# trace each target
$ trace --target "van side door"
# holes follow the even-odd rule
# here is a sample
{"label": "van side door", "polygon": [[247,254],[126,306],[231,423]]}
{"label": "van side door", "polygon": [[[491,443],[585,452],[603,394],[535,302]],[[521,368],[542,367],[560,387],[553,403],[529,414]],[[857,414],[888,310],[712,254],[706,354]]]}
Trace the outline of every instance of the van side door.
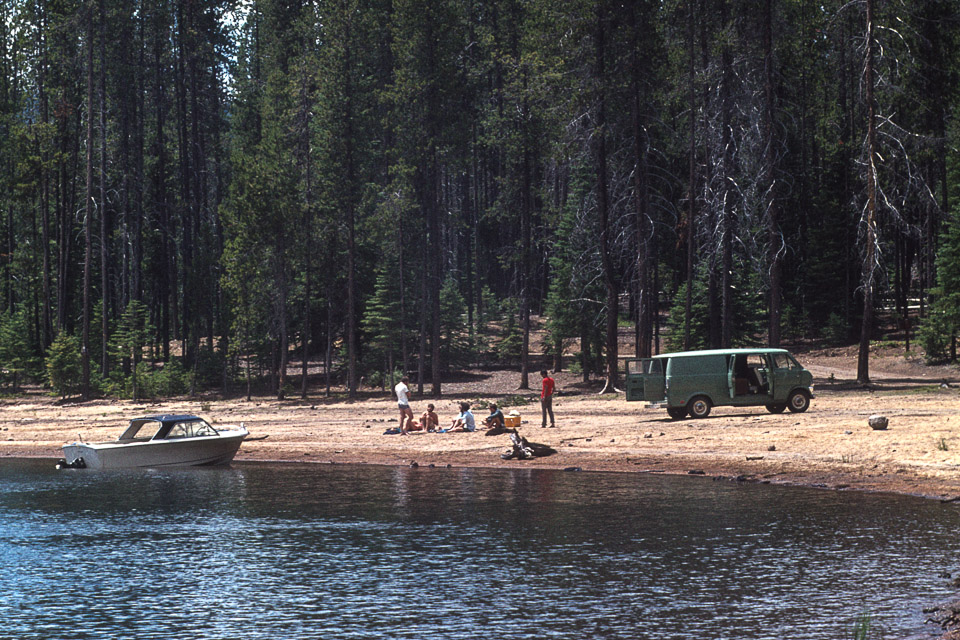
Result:
{"label": "van side door", "polygon": [[625,383],[626,401],[642,401],[644,397],[643,360],[639,359],[630,359],[626,361]]}
{"label": "van side door", "polygon": [[664,361],[660,359],[645,358],[643,359],[630,359],[626,361],[626,371],[625,382],[626,400],[631,401],[639,401],[658,402],[665,399],[665,382]]}
{"label": "van side door", "polygon": [[659,359],[644,359],[644,399],[649,402],[658,402],[666,399],[666,370],[667,360],[658,358]]}
{"label": "van side door", "polygon": [[774,354],[767,353],[762,357],[766,362],[766,367],[765,374],[767,385],[767,394],[771,400],[775,397],[775,390],[778,386],[778,382],[776,372],[777,371],[775,361]]}
{"label": "van side door", "polygon": [[642,381],[642,399],[648,402],[660,402],[666,399],[666,360],[661,358],[647,358],[639,360],[640,374]]}

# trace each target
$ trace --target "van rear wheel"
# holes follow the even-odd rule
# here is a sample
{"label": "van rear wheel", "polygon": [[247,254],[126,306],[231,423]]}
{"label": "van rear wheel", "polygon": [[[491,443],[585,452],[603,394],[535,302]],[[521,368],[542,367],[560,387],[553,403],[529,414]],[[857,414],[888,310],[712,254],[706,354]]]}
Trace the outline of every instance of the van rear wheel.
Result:
{"label": "van rear wheel", "polygon": [[810,398],[803,390],[793,390],[788,398],[788,407],[791,412],[802,413],[808,409],[810,404]]}
{"label": "van rear wheel", "polygon": [[671,419],[678,420],[685,418],[687,414],[687,407],[668,407],[667,411]]}
{"label": "van rear wheel", "polygon": [[690,400],[687,408],[691,417],[699,419],[706,418],[710,413],[712,406],[710,399],[705,396],[697,396]]}
{"label": "van rear wheel", "polygon": [[781,403],[775,404],[767,404],[766,408],[770,413],[777,414],[783,413],[786,409],[788,405]]}

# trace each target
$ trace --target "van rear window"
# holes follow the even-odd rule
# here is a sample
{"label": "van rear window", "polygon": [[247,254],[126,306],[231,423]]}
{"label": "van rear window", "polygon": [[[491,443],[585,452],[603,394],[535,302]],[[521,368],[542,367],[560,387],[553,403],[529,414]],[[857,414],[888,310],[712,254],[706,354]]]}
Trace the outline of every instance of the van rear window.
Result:
{"label": "van rear window", "polygon": [[643,374],[663,374],[663,359],[644,359],[642,360],[631,360],[627,362],[627,373],[632,375]]}

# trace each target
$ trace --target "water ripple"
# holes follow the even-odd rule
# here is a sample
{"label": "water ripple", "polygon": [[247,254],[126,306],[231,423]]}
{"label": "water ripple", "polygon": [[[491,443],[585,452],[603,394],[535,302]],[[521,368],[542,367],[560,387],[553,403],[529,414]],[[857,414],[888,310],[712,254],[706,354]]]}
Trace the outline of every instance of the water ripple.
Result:
{"label": "water ripple", "polygon": [[99,473],[51,471],[49,463],[2,461],[0,471],[0,638],[238,638],[249,639],[304,638],[648,638],[815,639],[845,637],[856,614],[866,607],[885,635],[910,635],[923,627],[920,607],[949,592],[936,574],[951,567],[958,550],[956,508],[911,499],[711,483],[698,479],[524,471],[241,465],[233,469]]}

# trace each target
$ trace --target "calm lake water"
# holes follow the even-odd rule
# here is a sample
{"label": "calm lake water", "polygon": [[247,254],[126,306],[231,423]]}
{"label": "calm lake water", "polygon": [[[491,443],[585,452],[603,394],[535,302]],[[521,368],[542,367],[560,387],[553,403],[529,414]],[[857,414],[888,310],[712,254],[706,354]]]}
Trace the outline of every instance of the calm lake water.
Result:
{"label": "calm lake water", "polygon": [[898,638],[924,630],[922,607],[952,594],[942,571],[960,572],[960,508],[932,501],[713,481],[709,479],[545,471],[241,464],[232,468],[125,472],[54,471],[52,461],[0,461],[0,638],[174,638],[178,639],[489,638],[809,639],[849,638],[856,615],[867,610],[885,638]]}

